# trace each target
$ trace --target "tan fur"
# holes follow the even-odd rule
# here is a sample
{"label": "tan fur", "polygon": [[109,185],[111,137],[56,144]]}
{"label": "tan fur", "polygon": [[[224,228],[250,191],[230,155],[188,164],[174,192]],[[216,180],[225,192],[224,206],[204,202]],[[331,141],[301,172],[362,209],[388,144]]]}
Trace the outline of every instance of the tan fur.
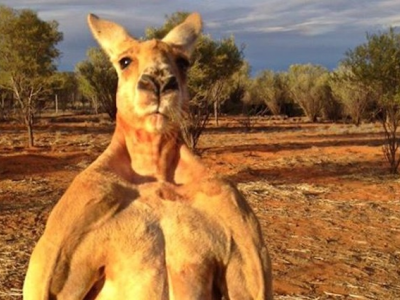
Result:
{"label": "tan fur", "polygon": [[[110,57],[118,73],[119,81],[117,100],[118,113],[115,132],[108,148],[87,169],[77,176],[51,213],[44,232],[32,254],[24,285],[24,300],[64,299],[222,299],[272,299],[271,267],[267,250],[263,242],[258,221],[243,197],[233,185],[211,174],[181,141],[179,129],[184,105],[187,100],[186,75],[181,65],[182,60],[189,58],[201,29],[201,17],[194,13],[183,23],[172,30],[164,39],[141,42],[134,39],[120,26],[92,15],[88,17],[89,25],[95,37]],[[122,70],[120,63],[124,57],[132,61]]]}

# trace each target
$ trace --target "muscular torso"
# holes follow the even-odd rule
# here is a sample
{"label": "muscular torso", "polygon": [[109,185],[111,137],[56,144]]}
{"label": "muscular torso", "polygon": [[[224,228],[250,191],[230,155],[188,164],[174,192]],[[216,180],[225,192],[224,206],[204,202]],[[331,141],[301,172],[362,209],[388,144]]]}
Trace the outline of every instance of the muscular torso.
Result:
{"label": "muscular torso", "polygon": [[[102,156],[87,169],[79,174],[52,211],[43,234],[32,255],[24,289],[25,299],[85,299],[219,299],[223,297],[231,299],[262,299],[271,283],[264,284],[270,270],[268,254],[262,240],[258,223],[249,206],[234,186],[213,176],[204,177],[204,173],[196,173],[194,168],[190,169],[192,176],[184,176],[192,179],[182,184],[153,180],[128,180],[130,176],[122,176],[106,163]],[[186,170],[180,170],[178,174],[185,174]]]}
{"label": "muscular torso", "polygon": [[[231,240],[228,228],[219,220],[218,213],[209,214],[209,209],[202,209],[199,203],[207,200],[203,197],[197,197],[198,193],[207,194],[207,184],[196,183],[178,186],[170,183],[160,182],[153,182],[136,185],[127,183],[105,172],[89,170],[77,178],[72,187],[73,194],[66,193],[57,205],[51,215],[43,239],[50,243],[54,243],[52,232],[58,232],[57,240],[63,253],[56,262],[55,269],[64,270],[53,277],[52,290],[61,299],[73,298],[80,299],[89,292],[77,290],[78,281],[87,281],[87,287],[96,286],[96,290],[89,293],[91,299],[217,299],[221,297],[220,289],[223,267],[228,261]],[[61,226],[64,226],[65,237],[59,235]],[[82,191],[78,185],[84,185],[88,190]],[[80,190],[81,194],[76,194],[75,190]],[[209,191],[211,196],[216,191]]]}
{"label": "muscular torso", "polygon": [[[173,190],[173,186],[157,183],[153,183],[138,187],[139,197],[123,210],[118,213],[103,227],[92,233],[94,244],[101,247],[102,243],[108,243],[107,248],[116,250],[107,252],[105,261],[109,262],[105,269],[105,284],[99,295],[98,299],[212,299],[213,293],[217,290],[218,276],[222,271],[222,267],[228,258],[229,239],[227,230],[215,221],[215,217],[190,206],[190,200],[177,196],[173,199],[163,198],[160,191],[168,189]],[[99,236],[105,241],[99,240]],[[114,234],[119,231],[119,235]]]}

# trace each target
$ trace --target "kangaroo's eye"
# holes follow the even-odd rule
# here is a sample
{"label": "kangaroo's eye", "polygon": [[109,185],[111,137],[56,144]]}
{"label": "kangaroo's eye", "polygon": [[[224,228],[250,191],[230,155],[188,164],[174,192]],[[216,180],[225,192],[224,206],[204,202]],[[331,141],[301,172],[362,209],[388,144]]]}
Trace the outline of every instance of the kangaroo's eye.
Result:
{"label": "kangaroo's eye", "polygon": [[126,57],[122,58],[120,61],[119,59],[119,64],[122,70],[128,67],[132,61],[132,59],[128,57]]}

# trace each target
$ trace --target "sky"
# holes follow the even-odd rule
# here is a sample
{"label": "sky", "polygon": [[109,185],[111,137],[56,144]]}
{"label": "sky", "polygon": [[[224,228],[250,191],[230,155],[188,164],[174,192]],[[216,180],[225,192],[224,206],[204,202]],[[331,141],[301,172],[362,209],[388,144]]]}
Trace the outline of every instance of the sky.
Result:
{"label": "sky", "polygon": [[145,28],[162,26],[166,16],[178,11],[197,11],[203,16],[204,32],[216,40],[234,35],[237,45],[245,45],[244,55],[251,65],[253,74],[265,69],[277,71],[286,71],[290,65],[310,63],[322,65],[331,70],[335,69],[340,61],[345,57],[346,51],[366,42],[366,33],[384,32],[391,26],[395,27],[400,26],[400,0],[233,0],[221,0],[217,1],[205,0],[54,0],[1,0],[1,4],[17,9],[28,8],[37,12],[40,18],[47,21],[56,20],[59,24],[59,31],[63,32],[65,38],[58,46],[62,53],[57,65],[60,71],[73,71],[76,64],[86,58],[86,52],[89,47],[97,46],[86,23],[86,17],[89,12],[123,25],[134,36],[139,37],[144,36]]}

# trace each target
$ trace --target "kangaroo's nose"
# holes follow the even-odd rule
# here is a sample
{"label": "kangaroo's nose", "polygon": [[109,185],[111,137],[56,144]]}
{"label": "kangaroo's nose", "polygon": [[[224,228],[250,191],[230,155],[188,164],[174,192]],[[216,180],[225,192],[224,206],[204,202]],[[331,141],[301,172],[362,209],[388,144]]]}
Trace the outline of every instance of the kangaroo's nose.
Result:
{"label": "kangaroo's nose", "polygon": [[178,82],[175,76],[171,76],[165,79],[163,84],[161,88],[161,92],[164,93],[172,92],[178,90],[179,88]]}
{"label": "kangaroo's nose", "polygon": [[140,78],[138,84],[138,89],[145,91],[151,92],[159,96],[160,92],[160,85],[158,81],[152,76],[151,75],[143,74]]}
{"label": "kangaroo's nose", "polygon": [[160,96],[163,93],[167,93],[175,91],[179,89],[178,81],[177,80],[175,76],[169,76],[165,78],[161,79],[157,79],[157,78],[151,75],[147,74],[143,74],[140,78],[138,84],[138,89],[154,93],[156,96]]}

